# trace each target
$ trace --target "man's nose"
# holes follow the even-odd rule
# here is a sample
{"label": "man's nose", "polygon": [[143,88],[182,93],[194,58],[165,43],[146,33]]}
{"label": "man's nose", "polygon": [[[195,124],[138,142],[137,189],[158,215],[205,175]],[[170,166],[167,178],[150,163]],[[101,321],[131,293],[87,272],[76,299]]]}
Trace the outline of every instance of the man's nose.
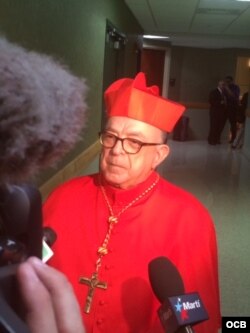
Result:
{"label": "man's nose", "polygon": [[123,144],[122,140],[117,139],[117,140],[113,148],[112,149],[113,152],[118,154],[119,153],[124,152],[123,145]]}

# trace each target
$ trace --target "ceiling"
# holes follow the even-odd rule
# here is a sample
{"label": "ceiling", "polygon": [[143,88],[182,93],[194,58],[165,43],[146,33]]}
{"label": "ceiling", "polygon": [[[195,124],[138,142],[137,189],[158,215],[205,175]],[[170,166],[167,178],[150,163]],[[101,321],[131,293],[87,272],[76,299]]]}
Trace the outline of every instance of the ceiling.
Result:
{"label": "ceiling", "polygon": [[124,0],[127,5],[143,29],[146,34],[154,34],[165,36],[169,36],[168,40],[172,45],[198,47],[211,48],[250,48],[250,2],[231,0]]}

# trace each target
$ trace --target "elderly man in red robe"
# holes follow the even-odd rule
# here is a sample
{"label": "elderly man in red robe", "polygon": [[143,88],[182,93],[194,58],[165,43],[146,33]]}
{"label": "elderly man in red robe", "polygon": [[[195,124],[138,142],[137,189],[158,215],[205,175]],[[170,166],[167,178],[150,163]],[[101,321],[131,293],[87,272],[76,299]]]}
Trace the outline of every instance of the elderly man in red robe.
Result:
{"label": "elderly man in red robe", "polygon": [[134,79],[126,78],[114,82],[105,92],[107,119],[105,130],[99,134],[102,147],[99,173],[70,180],[58,188],[51,194],[44,207],[44,215],[45,225],[54,229],[57,234],[57,240],[53,247],[54,255],[49,263],[64,273],[72,284],[81,308],[87,333],[101,332],[106,333],[163,333],[164,331],[157,313],[160,303],[151,288],[148,273],[148,265],[155,258],[164,256],[176,266],[183,280],[186,293],[198,291],[210,318],[194,326],[195,333],[217,333],[220,326],[220,312],[218,278],[217,246],[214,225],[208,212],[194,196],[163,179],[156,171],[157,166],[168,156],[169,148],[166,143],[166,133],[171,131],[185,109],[182,105],[160,97],[157,86],[147,87],[144,73],[139,73]]}

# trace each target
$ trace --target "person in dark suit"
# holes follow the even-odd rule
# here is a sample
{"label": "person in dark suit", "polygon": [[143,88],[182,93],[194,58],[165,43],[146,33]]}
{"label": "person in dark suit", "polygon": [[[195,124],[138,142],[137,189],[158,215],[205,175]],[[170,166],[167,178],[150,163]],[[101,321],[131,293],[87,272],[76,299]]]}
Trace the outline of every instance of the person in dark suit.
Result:
{"label": "person in dark suit", "polygon": [[238,110],[236,120],[237,118],[237,131],[236,136],[232,144],[232,149],[239,148],[240,148],[243,146],[244,140],[244,133],[246,116],[246,112],[248,105],[248,92],[245,92],[242,97],[240,101],[240,104]]}
{"label": "person in dark suit", "polygon": [[227,100],[227,115],[230,125],[231,138],[229,142],[233,143],[236,137],[237,131],[237,115],[239,107],[240,101],[240,89],[238,85],[234,83],[233,77],[231,76],[226,76],[225,81],[225,92]]}
{"label": "person in dark suit", "polygon": [[227,115],[227,111],[226,98],[224,90],[225,84],[223,80],[220,80],[218,83],[217,88],[210,91],[209,98],[209,102],[210,106],[209,115],[210,121],[209,126],[208,143],[212,145],[215,145],[220,143],[220,138],[226,121]]}

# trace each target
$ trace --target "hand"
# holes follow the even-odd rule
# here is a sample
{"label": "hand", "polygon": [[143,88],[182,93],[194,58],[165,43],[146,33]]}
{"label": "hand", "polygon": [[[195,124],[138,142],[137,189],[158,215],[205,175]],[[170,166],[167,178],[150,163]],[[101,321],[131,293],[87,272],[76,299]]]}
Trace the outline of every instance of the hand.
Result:
{"label": "hand", "polygon": [[64,275],[55,269],[46,265],[37,258],[32,257],[18,266],[17,277],[20,286],[20,290],[26,309],[26,322],[32,333],[42,333],[46,332],[53,333],[86,333],[83,325],[79,307],[71,285]]}

